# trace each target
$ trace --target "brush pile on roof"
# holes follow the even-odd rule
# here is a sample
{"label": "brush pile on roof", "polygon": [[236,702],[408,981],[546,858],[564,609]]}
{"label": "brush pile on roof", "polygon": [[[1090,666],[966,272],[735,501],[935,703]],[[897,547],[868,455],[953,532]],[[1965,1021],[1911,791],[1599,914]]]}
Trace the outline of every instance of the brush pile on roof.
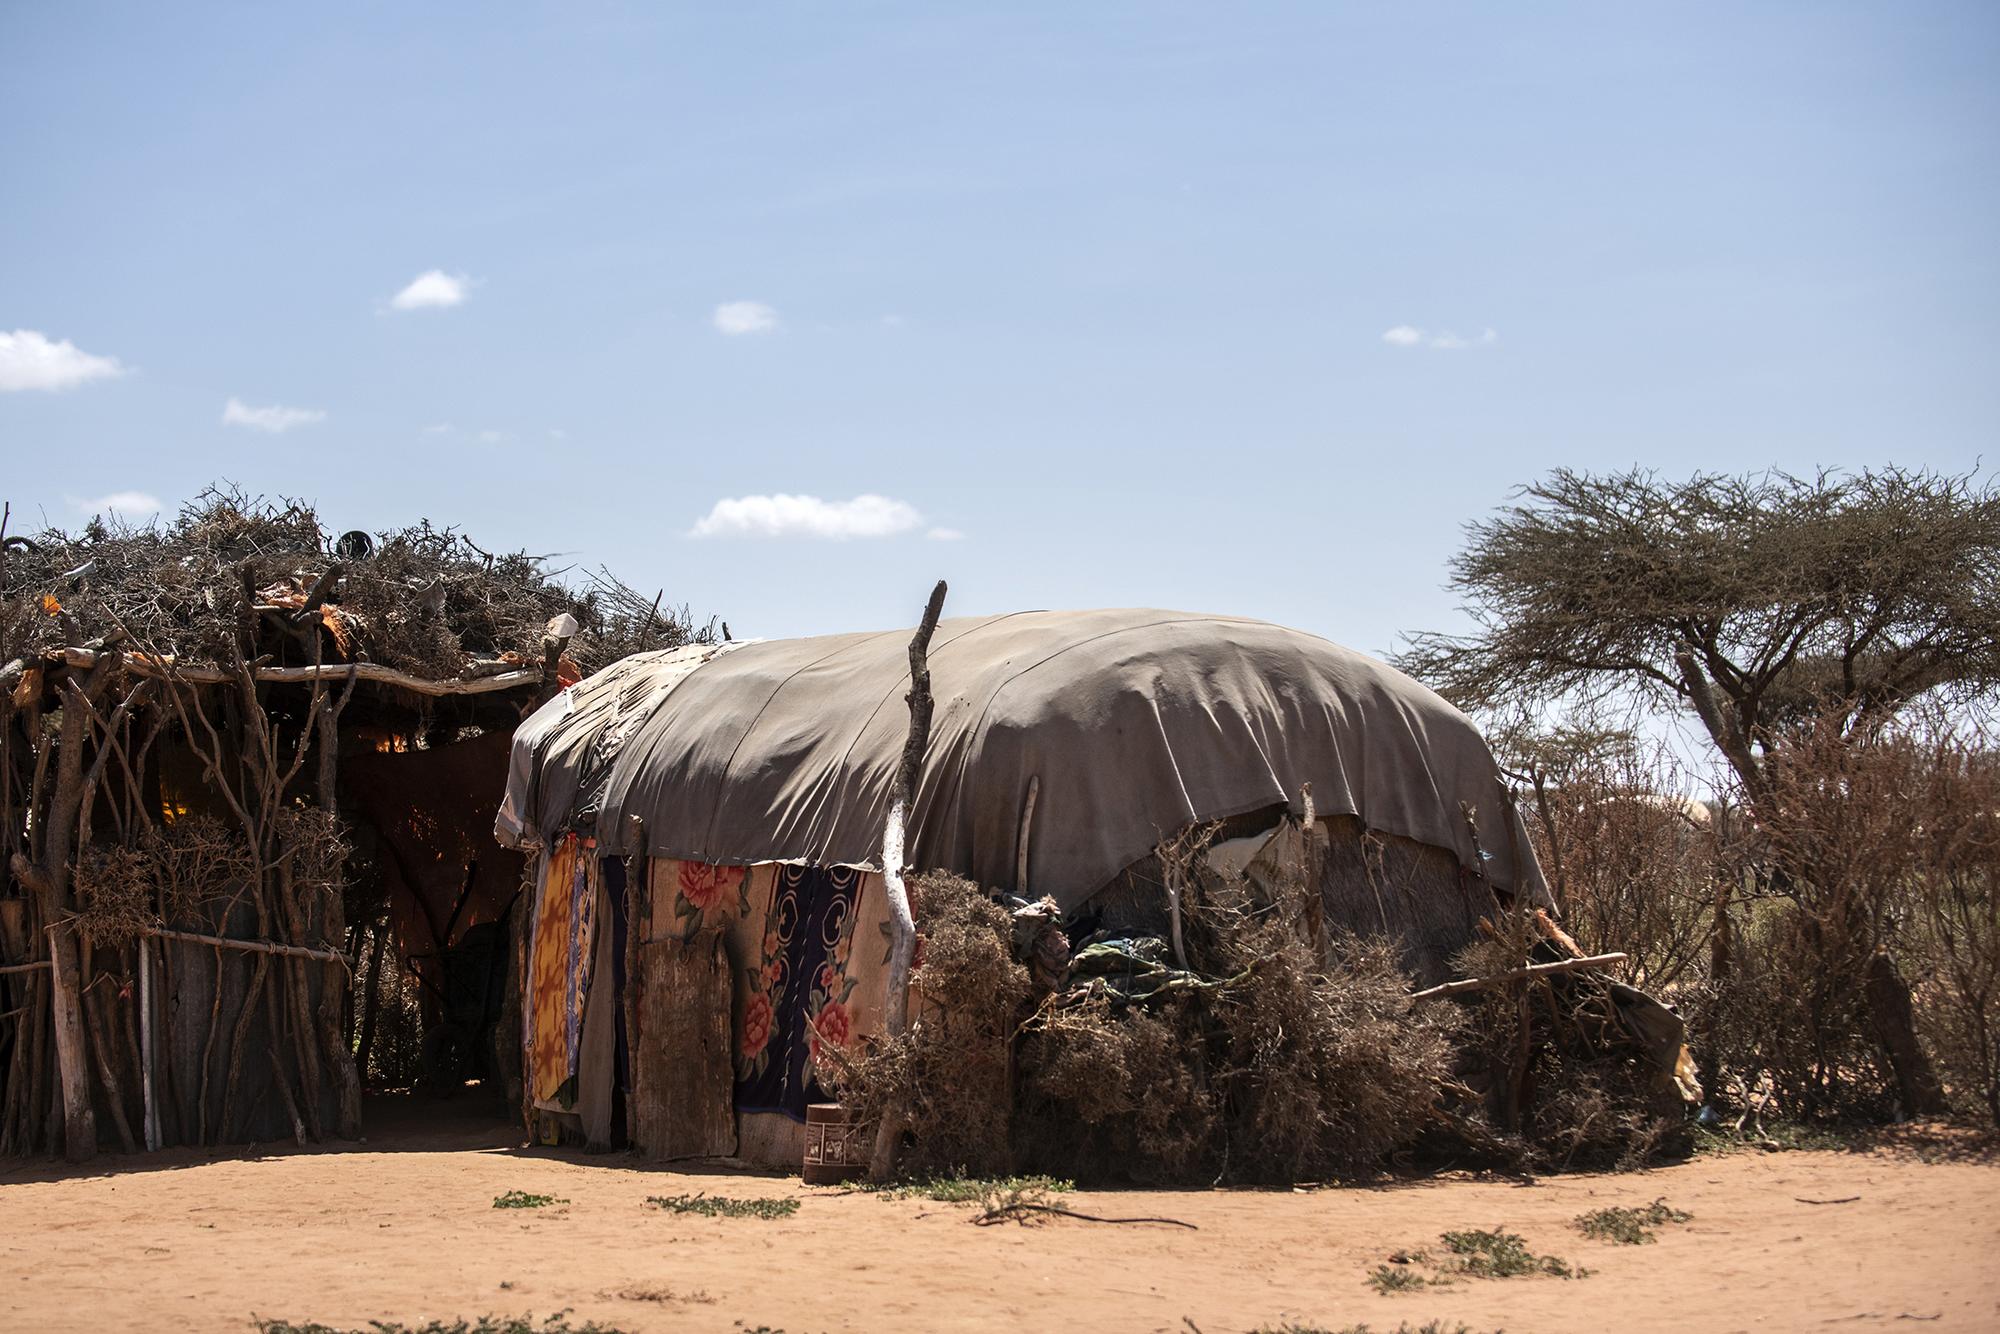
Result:
{"label": "brush pile on roof", "polygon": [[331,532],[309,505],[211,487],[167,523],[136,526],[94,518],[80,531],[8,537],[0,577],[0,648],[9,659],[110,638],[143,652],[226,665],[247,637],[274,666],[364,661],[433,682],[538,663],[550,622],[568,613],[578,626],[564,651],[582,675],[641,648],[672,647],[701,636],[683,608],[664,607],[600,570],[570,584],[535,555],[487,552],[460,531],[428,522],[376,534]]}

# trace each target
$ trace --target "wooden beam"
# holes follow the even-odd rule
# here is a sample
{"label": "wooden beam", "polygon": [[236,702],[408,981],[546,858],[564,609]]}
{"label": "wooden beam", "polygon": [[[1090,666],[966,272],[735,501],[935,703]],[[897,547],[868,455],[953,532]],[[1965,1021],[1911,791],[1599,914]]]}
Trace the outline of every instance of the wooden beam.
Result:
{"label": "wooden beam", "polygon": [[[322,682],[340,683],[352,679],[389,685],[418,694],[435,697],[491,693],[541,684],[542,672],[536,667],[512,668],[485,675],[440,679],[421,678],[375,663],[362,662],[311,667],[256,667],[251,674],[257,683],[306,684]],[[220,667],[182,664],[171,658],[129,654],[123,659],[126,668],[140,675],[197,684],[233,684],[237,678]],[[61,651],[62,660],[73,669],[94,668],[99,655],[90,649],[68,648]],[[470,665],[474,672],[497,664],[477,662]]]}

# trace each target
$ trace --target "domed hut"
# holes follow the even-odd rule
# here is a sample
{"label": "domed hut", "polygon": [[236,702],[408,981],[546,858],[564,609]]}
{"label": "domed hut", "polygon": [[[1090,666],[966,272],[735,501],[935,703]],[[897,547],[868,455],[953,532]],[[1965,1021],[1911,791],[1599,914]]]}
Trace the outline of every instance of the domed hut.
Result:
{"label": "domed hut", "polygon": [[[545,1136],[568,1128],[593,1143],[628,1139],[658,1156],[721,1154],[796,1165],[820,1050],[849,1043],[881,1025],[891,936],[879,866],[892,785],[909,730],[910,630],[691,646],[624,659],[547,703],[517,730],[497,836],[536,855],[536,889],[523,969],[526,1097]],[[1161,925],[1168,907],[1154,850],[1192,824],[1220,824],[1210,857],[1248,865],[1273,835],[1298,830],[1309,791],[1326,923],[1396,940],[1419,982],[1438,982],[1500,896],[1548,904],[1548,893],[1489,751],[1469,719],[1431,691],[1378,661],[1309,634],[1250,619],[1149,610],[1017,613],[940,622],[927,652],[935,713],[908,819],[908,865],[947,870],[1022,899],[1054,898],[1073,935]]]}

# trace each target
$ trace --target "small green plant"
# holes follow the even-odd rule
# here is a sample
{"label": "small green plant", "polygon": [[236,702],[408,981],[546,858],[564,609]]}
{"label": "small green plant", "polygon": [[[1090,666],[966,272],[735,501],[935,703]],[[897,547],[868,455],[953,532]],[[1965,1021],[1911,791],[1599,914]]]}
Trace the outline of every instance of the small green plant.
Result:
{"label": "small green plant", "polygon": [[1377,1265],[1368,1278],[1369,1285],[1378,1292],[1385,1294],[1415,1290],[1432,1284],[1433,1280],[1411,1267],[1391,1264]]}
{"label": "small green plant", "polygon": [[492,1208],[501,1209],[520,1209],[541,1208],[560,1203],[568,1204],[569,1200],[546,1194],[532,1193],[519,1190],[509,1190],[494,1199]]}
{"label": "small green plant", "polygon": [[717,1299],[703,1289],[681,1290],[659,1283],[627,1284],[628,1285],[600,1295],[636,1302],[713,1304]]}
{"label": "small green plant", "polygon": [[450,1322],[434,1319],[419,1325],[407,1325],[401,1322],[371,1321],[368,1330],[351,1329],[308,1321],[303,1322],[253,1317],[252,1324],[262,1334],[633,1334],[625,1329],[592,1321],[573,1325],[566,1310],[537,1321],[530,1315],[503,1317],[487,1315],[475,1319],[459,1318]]}
{"label": "small green plant", "polygon": [[1840,1151],[1854,1148],[1854,1137],[1835,1129],[1796,1122],[1775,1120],[1763,1123],[1757,1130],[1694,1126],[1692,1132],[1692,1148],[1695,1156],[1723,1156],[1755,1150],[1766,1152],[1816,1151]]}
{"label": "small green plant", "polygon": [[744,1199],[698,1194],[665,1197],[649,1196],[647,1203],[671,1212],[726,1217],[751,1217],[769,1220],[781,1219],[796,1213],[800,1205],[797,1198],[756,1198]]}
{"label": "small green plant", "polygon": [[[1323,1326],[1289,1323],[1260,1327],[1253,1334],[1377,1334],[1373,1327],[1365,1323],[1348,1325],[1335,1329]],[[1392,1330],[1384,1330],[1380,1334],[1477,1334],[1469,1326],[1462,1324],[1447,1324],[1440,1320],[1431,1320],[1417,1326],[1403,1321]]]}
{"label": "small green plant", "polygon": [[1504,1278],[1538,1273],[1567,1279],[1585,1277],[1589,1271],[1569,1264],[1556,1256],[1537,1256],[1527,1249],[1524,1238],[1503,1229],[1453,1231],[1442,1234],[1442,1242],[1459,1259],[1452,1265],[1455,1272],[1482,1278]]}
{"label": "small green plant", "polygon": [[976,1204],[982,1211],[982,1219],[996,1219],[1008,1217],[1023,1223],[1047,1218],[1056,1212],[1067,1210],[1055,1198],[1051,1187],[1037,1183],[1047,1178],[1012,1179],[979,1183],[981,1190],[977,1197],[967,1202]]}
{"label": "small green plant", "polygon": [[978,1204],[1009,1191],[1022,1195],[1054,1195],[1074,1191],[1074,1182],[1065,1179],[1035,1175],[998,1178],[944,1177],[863,1188],[877,1191],[886,1199],[919,1198],[953,1204]]}
{"label": "small green plant", "polygon": [[1631,1245],[1650,1243],[1656,1240],[1654,1229],[1672,1223],[1686,1223],[1693,1217],[1690,1213],[1667,1206],[1662,1199],[1656,1199],[1653,1203],[1642,1208],[1630,1207],[1608,1207],[1580,1215],[1574,1223],[1585,1236]]}

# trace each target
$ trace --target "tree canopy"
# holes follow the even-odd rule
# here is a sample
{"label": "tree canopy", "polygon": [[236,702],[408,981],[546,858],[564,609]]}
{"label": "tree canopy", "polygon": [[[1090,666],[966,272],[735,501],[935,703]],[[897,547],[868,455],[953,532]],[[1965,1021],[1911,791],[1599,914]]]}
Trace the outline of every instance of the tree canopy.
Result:
{"label": "tree canopy", "polygon": [[1830,722],[1851,737],[1928,692],[1984,697],[2000,684],[2000,493],[1974,473],[1946,474],[1891,466],[1852,473],[1695,475],[1683,483],[1640,470],[1602,475],[1560,470],[1526,488],[1495,517],[1468,525],[1467,544],[1451,564],[1450,587],[1464,596],[1476,629],[1465,635],[1417,634],[1396,664],[1467,708],[1493,709],[1531,699],[1596,701],[1622,693],[1691,708],[1754,795],[1767,786],[1762,757],[1792,728]]}

